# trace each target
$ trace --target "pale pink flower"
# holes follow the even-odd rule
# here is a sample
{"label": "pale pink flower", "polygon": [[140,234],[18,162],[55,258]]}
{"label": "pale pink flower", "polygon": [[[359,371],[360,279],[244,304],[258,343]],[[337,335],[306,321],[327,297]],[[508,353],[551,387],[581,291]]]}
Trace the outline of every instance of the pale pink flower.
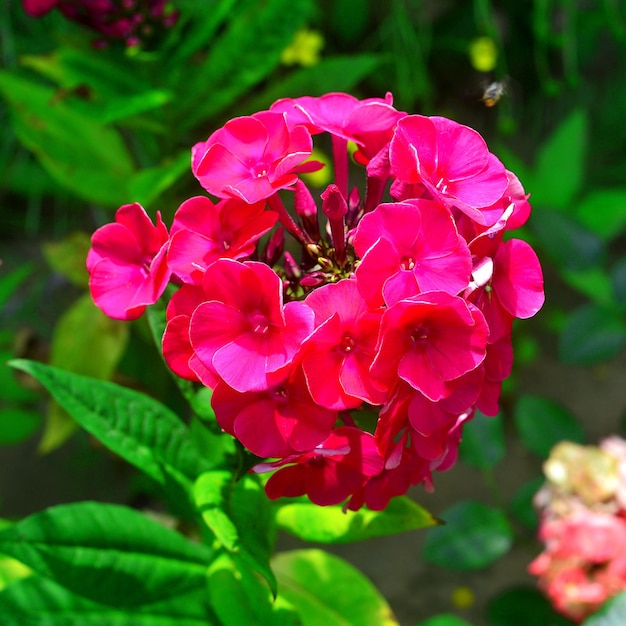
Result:
{"label": "pale pink flower", "polygon": [[119,207],[113,223],[107,224],[96,230],[92,236],[92,246],[88,254],[86,263],[90,276],[89,285],[93,301],[111,318],[125,320],[136,319],[142,315],[147,306],[156,302],[167,286],[171,273],[166,263],[166,254],[170,236],[158,212],[154,225],[142,206],[136,203]]}
{"label": "pale pink flower", "polygon": [[319,169],[319,164],[312,162],[302,164],[312,153],[312,137],[304,126],[288,127],[283,114],[269,111],[263,111],[250,116],[234,118],[212,134],[206,141],[195,144],[192,149],[192,171],[202,186],[210,193],[221,198],[238,198],[250,204],[269,198],[279,190],[291,187],[297,182],[299,172]]}
{"label": "pale pink flower", "polygon": [[404,184],[422,184],[434,198],[451,209],[457,208],[481,224],[493,223],[498,216],[486,215],[484,211],[499,201],[507,190],[508,182],[505,167],[488,149],[481,135],[470,128],[443,117],[412,115],[399,120],[390,147],[391,174]]}
{"label": "pale pink flower", "polygon": [[246,261],[242,263],[228,259],[219,259],[207,268],[203,284],[208,300],[199,305],[192,314],[190,325],[190,341],[196,355],[205,366],[213,370],[231,387],[240,392],[265,390],[274,385],[272,375],[291,363],[303,341],[313,329],[314,314],[308,305],[301,302],[290,302],[283,306],[282,285],[281,280],[272,269],[262,263]]}

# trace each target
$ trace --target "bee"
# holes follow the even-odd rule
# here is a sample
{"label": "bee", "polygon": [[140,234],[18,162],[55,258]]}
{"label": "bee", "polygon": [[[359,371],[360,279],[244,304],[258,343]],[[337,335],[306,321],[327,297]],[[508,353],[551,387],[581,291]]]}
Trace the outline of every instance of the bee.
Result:
{"label": "bee", "polygon": [[500,81],[494,81],[487,84],[483,92],[481,99],[485,106],[490,108],[498,104],[498,103],[503,96],[507,94],[508,90],[507,82],[505,79]]}

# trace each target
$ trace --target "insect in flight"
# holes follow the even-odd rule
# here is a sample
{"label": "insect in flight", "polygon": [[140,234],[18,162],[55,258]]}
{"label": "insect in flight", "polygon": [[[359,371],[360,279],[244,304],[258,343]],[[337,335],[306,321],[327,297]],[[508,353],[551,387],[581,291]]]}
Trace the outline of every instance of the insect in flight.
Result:
{"label": "insect in flight", "polygon": [[482,95],[481,100],[485,106],[490,108],[496,105],[507,92],[507,81],[505,80],[493,81],[486,85]]}

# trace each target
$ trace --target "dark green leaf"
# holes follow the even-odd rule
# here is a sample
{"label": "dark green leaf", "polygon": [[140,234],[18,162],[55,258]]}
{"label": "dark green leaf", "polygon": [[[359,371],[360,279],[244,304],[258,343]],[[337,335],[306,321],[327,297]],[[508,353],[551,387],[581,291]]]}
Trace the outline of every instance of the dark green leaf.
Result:
{"label": "dark green leaf", "polygon": [[589,193],[577,204],[575,214],[581,224],[605,240],[610,240],[619,236],[626,225],[626,188],[614,188],[612,189],[603,189]]}
{"label": "dark green leaf", "polygon": [[534,530],[538,527],[538,517],[533,502],[533,498],[545,481],[544,477],[539,476],[523,484],[515,493],[510,503],[511,511],[515,516],[517,520],[527,528]]}
{"label": "dark green leaf", "polygon": [[287,603],[280,599],[274,600],[268,589],[247,565],[237,555],[221,554],[211,565],[208,572],[208,585],[211,605],[219,617],[223,626],[298,626],[302,623],[297,614]]}
{"label": "dark green leaf", "polygon": [[109,382],[95,380],[66,372],[35,362],[23,360],[13,360],[10,365],[30,374],[46,387],[58,403],[87,430],[113,451],[145,472],[160,484],[165,484],[168,475],[184,483],[188,480],[193,480],[210,466],[193,445],[187,428],[172,412],[159,402],[145,395]]}
{"label": "dark green leaf", "polygon": [[569,210],[572,204],[582,187],[587,149],[588,131],[587,114],[582,110],[574,110],[559,126],[539,149],[532,182],[531,192],[535,206],[546,207],[562,210]]}
{"label": "dark green leaf", "polygon": [[611,278],[601,266],[596,266],[585,270],[574,271],[565,269],[561,271],[561,276],[567,284],[586,296],[592,301],[609,307],[613,301],[613,287],[611,283]]}
{"label": "dark green leaf", "polygon": [[136,511],[122,506],[91,502],[55,506],[33,515],[0,532],[0,551],[19,560],[40,574],[89,599],[118,606],[129,606],[149,603],[169,598],[190,590],[204,587],[207,567],[213,554],[207,547],[194,543]]}
{"label": "dark green leaf", "polygon": [[578,365],[589,365],[605,361],[612,358],[621,352],[626,346],[626,321],[622,312],[612,310],[594,303],[581,306],[570,313],[559,339],[559,357],[563,362]]}
{"label": "dark green leaf", "polygon": [[269,502],[257,479],[247,475],[235,483],[232,472],[221,470],[214,470],[201,475],[195,484],[194,493],[196,505],[207,525],[222,545],[230,552],[238,555],[245,563],[263,576],[268,582],[274,594],[276,594],[276,581],[269,565],[269,560],[272,549],[273,521]]}
{"label": "dark green leaf", "polygon": [[4,626],[169,626],[213,626],[218,624],[207,607],[207,594],[204,588],[181,594],[163,601],[136,607],[126,607],[120,608],[114,603],[110,605],[98,603],[73,593],[52,581],[41,577],[32,577],[12,585],[0,594],[0,623]]}
{"label": "dark green leaf", "polygon": [[488,614],[489,626],[527,626],[531,625],[552,626],[571,626],[571,622],[555,612],[548,601],[538,590],[528,587],[518,587],[503,591],[493,598],[488,605]]}
{"label": "dark green leaf", "polygon": [[597,236],[584,228],[568,215],[547,209],[535,210],[534,219],[530,221],[530,225],[539,243],[557,265],[566,269],[577,271],[593,268],[601,262],[605,253],[604,244]]}
{"label": "dark green leaf", "polygon": [[279,553],[271,562],[279,583],[279,600],[285,600],[299,611],[303,626],[317,626],[325,624],[336,626],[399,626],[388,604],[371,582],[352,566],[341,559],[321,550],[311,549]]}
{"label": "dark green leaf", "polygon": [[485,567],[504,555],[510,549],[513,539],[513,533],[505,515],[501,510],[489,507],[481,503],[472,501],[460,502],[448,509],[441,515],[444,525],[428,530],[422,554],[427,562],[454,570],[471,570]]}
{"label": "dark green leaf", "polygon": [[626,307],[626,255],[616,262],[614,266],[611,268],[610,277],[613,293],[614,300],[620,308],[625,309]]}
{"label": "dark green leaf", "polygon": [[626,592],[622,592],[606,603],[603,606],[599,611],[587,619],[582,626],[623,626],[626,622]]}
{"label": "dark green leaf", "polygon": [[7,366],[7,362],[14,356],[11,350],[0,350],[0,389],[2,389],[2,400],[8,402],[26,402],[36,400],[39,398],[38,394],[34,393],[18,383],[16,374],[11,368]]}
{"label": "dark green leaf", "polygon": [[579,443],[584,443],[584,434],[578,421],[570,412],[557,402],[541,397],[527,394],[520,398],[515,408],[514,418],[520,438],[529,449],[543,458],[547,458],[553,446],[560,441],[567,440]]}
{"label": "dark green leaf", "polygon": [[55,272],[60,274],[73,284],[84,288],[88,287],[89,279],[89,274],[86,267],[86,258],[91,246],[90,236],[84,232],[77,231],[71,233],[62,240],[57,242],[50,242],[46,243],[42,246],[42,250],[47,263]]}
{"label": "dark green leaf", "polygon": [[5,273],[0,276],[0,310],[3,310],[9,300],[13,295],[20,285],[33,271],[33,263],[25,263]]}
{"label": "dark green leaf", "polygon": [[492,468],[504,458],[505,450],[504,435],[501,416],[488,417],[477,410],[474,418],[463,426],[463,438],[459,450],[462,460],[470,466],[480,469],[487,469]]}
{"label": "dark green leaf", "polygon": [[373,511],[362,509],[356,512],[348,510],[344,512],[340,506],[320,507],[308,501],[296,501],[288,500],[278,508],[276,520],[280,528],[303,540],[330,544],[353,542],[376,537],[390,535],[431,526],[437,523],[434,517],[424,509],[407,497],[398,497],[391,500],[385,511]]}
{"label": "dark green leaf", "polygon": [[0,409],[0,445],[7,445],[17,443],[31,436],[40,427],[42,420],[41,414],[37,411],[24,409],[19,407],[6,407]]}

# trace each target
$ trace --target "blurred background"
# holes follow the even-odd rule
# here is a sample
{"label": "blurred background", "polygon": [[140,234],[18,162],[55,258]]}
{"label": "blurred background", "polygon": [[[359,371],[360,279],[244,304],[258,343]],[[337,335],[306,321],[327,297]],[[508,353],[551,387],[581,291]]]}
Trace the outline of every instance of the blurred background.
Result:
{"label": "blurred background", "polygon": [[[390,602],[401,623],[408,626],[441,612],[455,613],[476,626],[527,624],[527,607],[549,614],[525,569],[540,550],[531,499],[541,482],[541,465],[553,444],[562,439],[593,443],[613,433],[625,434],[626,374],[626,8],[620,0],[321,0],[193,0],[110,2],[124,19],[136,19],[132,29],[115,30],[93,18],[80,0],[62,2],[45,15],[33,16],[43,4],[5,0],[0,6],[0,361],[17,356],[42,360],[69,371],[115,381],[150,393],[184,415],[185,405],[161,363],[144,322],[123,323],[105,318],[90,300],[84,263],[91,231],[109,220],[120,205],[137,200],[153,215],[160,210],[167,224],[182,200],[201,191],[189,168],[189,149],[230,118],[264,109],[278,98],[346,91],[360,98],[393,94],[395,107],[406,112],[446,116],[479,130],[492,150],[520,179],[530,196],[534,215],[517,236],[528,240],[538,252],[545,272],[547,303],[536,318],[519,322],[514,333],[516,365],[503,393],[501,414],[495,418],[477,417],[467,429],[459,465],[436,478],[434,495],[417,488],[412,496],[437,516],[450,520],[446,547],[423,532],[344,547],[337,551],[369,575]],[[0,365],[0,518],[15,519],[54,504],[85,499],[123,502],[140,507],[154,497],[153,486],[93,441],[31,381]],[[568,624],[551,615],[532,624]]]}

